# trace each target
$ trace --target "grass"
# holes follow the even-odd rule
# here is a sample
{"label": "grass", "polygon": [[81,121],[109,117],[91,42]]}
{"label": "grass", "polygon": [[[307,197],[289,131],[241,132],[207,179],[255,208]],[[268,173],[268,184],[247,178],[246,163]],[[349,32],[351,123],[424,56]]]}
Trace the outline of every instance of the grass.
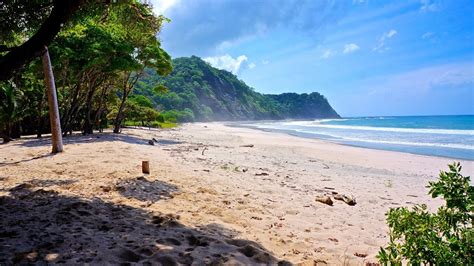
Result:
{"label": "grass", "polygon": [[[166,121],[164,122],[153,122],[151,125],[152,128],[165,128],[163,129],[173,128],[178,126],[178,123]],[[142,124],[141,122],[129,121],[125,121],[125,126],[142,126]],[[145,127],[147,127],[146,125]]]}
{"label": "grass", "polygon": [[178,126],[178,124],[173,122],[159,122],[160,128],[173,128]]}

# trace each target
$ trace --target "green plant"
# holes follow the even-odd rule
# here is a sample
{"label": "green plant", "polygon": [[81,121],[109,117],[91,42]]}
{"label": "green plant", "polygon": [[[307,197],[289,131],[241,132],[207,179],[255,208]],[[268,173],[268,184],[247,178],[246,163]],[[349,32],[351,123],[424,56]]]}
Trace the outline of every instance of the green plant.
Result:
{"label": "green plant", "polygon": [[10,141],[11,129],[13,124],[19,115],[18,104],[17,97],[18,99],[18,94],[15,87],[9,82],[2,82],[0,85],[0,134],[3,139],[4,144],[5,143]]}
{"label": "green plant", "polygon": [[474,215],[474,187],[470,185],[470,177],[461,175],[461,165],[457,163],[449,164],[449,172],[441,171],[437,182],[429,182],[429,193],[433,198],[442,197],[446,203],[435,213],[430,213],[425,204],[416,206],[411,210],[404,207],[390,209],[387,215],[387,222],[390,228],[390,241],[387,247],[381,249],[377,257],[383,265],[401,265],[403,261],[407,261],[412,265],[428,264],[433,265],[474,265],[474,231],[473,227]]}

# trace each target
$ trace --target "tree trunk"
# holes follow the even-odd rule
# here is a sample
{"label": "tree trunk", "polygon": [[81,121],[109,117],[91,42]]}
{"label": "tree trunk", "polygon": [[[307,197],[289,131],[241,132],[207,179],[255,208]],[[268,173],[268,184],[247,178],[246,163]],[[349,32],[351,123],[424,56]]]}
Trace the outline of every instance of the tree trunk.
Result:
{"label": "tree trunk", "polygon": [[43,119],[42,115],[43,109],[43,105],[44,101],[42,96],[38,103],[37,118],[37,126],[36,130],[37,134],[37,138],[41,138],[42,137],[43,125]]}
{"label": "tree trunk", "polygon": [[120,128],[122,123],[124,119],[123,111],[125,107],[127,98],[128,96],[132,91],[135,85],[139,78],[143,73],[143,68],[142,70],[136,73],[134,77],[130,81],[131,75],[132,77],[132,72],[129,72],[126,76],[123,83],[123,92],[122,99],[116,118],[114,122],[114,128],[113,132],[116,133],[120,133]]}
{"label": "tree trunk", "polygon": [[61,128],[59,111],[56,92],[54,77],[48,50],[48,49],[45,45],[45,51],[42,57],[44,76],[45,74],[45,80],[44,78],[47,93],[49,109],[50,121],[51,125],[52,141],[52,153],[57,153],[63,151],[63,146]]}
{"label": "tree trunk", "polygon": [[7,143],[11,141],[12,140],[11,137],[11,122],[7,121],[5,127],[5,132],[3,133],[0,132],[0,134],[3,140],[3,143]]}
{"label": "tree trunk", "polygon": [[86,102],[85,111],[86,111],[84,123],[83,128],[83,134],[87,135],[88,134],[93,134],[93,127],[91,115],[92,109],[92,103],[94,92],[94,88],[90,88],[88,94]]}
{"label": "tree trunk", "polygon": [[116,133],[120,133],[120,130],[123,119],[123,112],[125,105],[127,97],[128,96],[124,93],[123,97],[122,95],[122,100],[117,114],[116,118],[114,122],[114,128],[113,132]]}

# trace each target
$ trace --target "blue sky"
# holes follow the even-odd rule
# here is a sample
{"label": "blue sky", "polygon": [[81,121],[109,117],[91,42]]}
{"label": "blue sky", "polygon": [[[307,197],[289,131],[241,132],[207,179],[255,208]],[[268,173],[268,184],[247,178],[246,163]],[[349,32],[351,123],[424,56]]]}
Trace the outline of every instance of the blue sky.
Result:
{"label": "blue sky", "polygon": [[327,97],[332,105],[341,116],[463,114],[474,114],[474,1],[468,0],[437,1],[433,0],[392,1],[350,0],[345,1],[299,0],[152,0],[155,12],[170,18],[172,23],[165,24],[159,37],[165,49],[174,57],[198,55],[216,67],[230,71],[261,93],[304,92],[318,91]]}

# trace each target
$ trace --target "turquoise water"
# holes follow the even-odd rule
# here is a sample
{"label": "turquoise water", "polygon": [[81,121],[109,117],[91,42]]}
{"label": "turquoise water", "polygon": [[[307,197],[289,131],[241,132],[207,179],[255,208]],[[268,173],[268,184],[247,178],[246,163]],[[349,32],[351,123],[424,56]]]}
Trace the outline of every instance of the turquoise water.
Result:
{"label": "turquoise water", "polygon": [[384,117],[361,117],[337,119],[327,119],[308,121],[280,121],[247,123],[243,126],[287,133],[298,136],[323,139],[344,144],[376,149],[391,150],[425,155],[438,156],[462,159],[474,160],[474,115],[463,115],[461,116],[422,116]]}

